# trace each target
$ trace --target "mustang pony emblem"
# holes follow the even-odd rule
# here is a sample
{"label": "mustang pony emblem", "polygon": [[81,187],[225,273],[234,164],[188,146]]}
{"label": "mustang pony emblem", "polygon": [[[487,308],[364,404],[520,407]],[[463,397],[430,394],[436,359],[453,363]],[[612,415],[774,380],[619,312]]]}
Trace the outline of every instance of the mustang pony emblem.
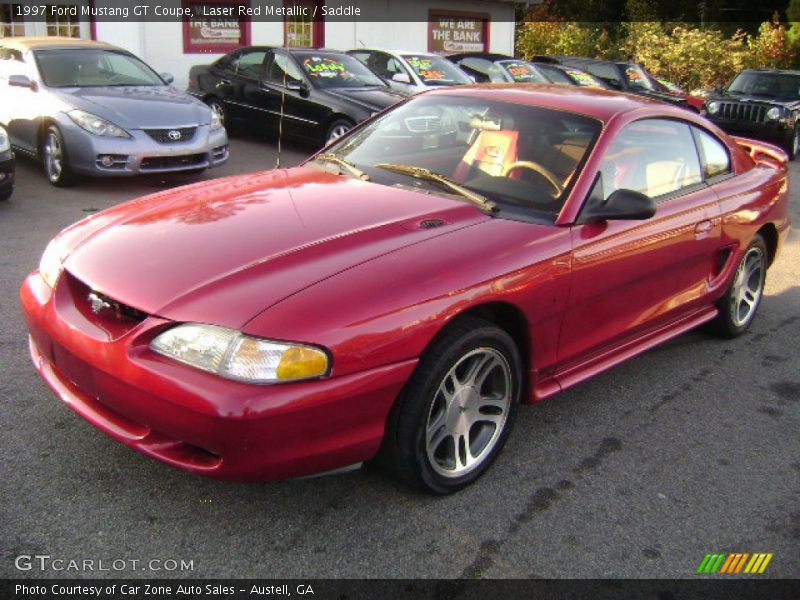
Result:
{"label": "mustang pony emblem", "polygon": [[87,299],[90,303],[91,309],[94,314],[99,314],[102,310],[111,308],[111,304],[94,292],[90,292],[87,297]]}

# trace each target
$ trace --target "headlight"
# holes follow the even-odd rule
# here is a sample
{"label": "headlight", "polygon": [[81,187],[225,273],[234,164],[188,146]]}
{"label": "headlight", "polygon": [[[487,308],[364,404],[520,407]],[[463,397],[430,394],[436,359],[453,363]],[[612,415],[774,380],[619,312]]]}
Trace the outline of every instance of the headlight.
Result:
{"label": "headlight", "polygon": [[329,367],[328,355],[320,349],[305,345],[281,343],[252,337],[230,329],[204,324],[182,324],[167,330],[156,337],[149,345],[153,351],[189,365],[227,378],[254,383],[269,383],[307,379],[327,375]]}
{"label": "headlight", "polygon": [[766,118],[769,120],[777,120],[781,117],[783,112],[780,107],[773,107],[766,111]]}
{"label": "headlight", "polygon": [[63,268],[63,264],[58,247],[55,240],[51,240],[41,257],[39,267],[39,274],[45,282],[50,288],[54,288]]}
{"label": "headlight", "polygon": [[717,113],[719,110],[719,103],[717,102],[711,102],[707,104],[706,109],[708,113],[712,115]]}
{"label": "headlight", "polygon": [[130,134],[123,129],[112,123],[96,115],[80,110],[70,110],[67,114],[73,122],[86,131],[94,135],[127,138],[131,138]]}
{"label": "headlight", "polygon": [[4,129],[0,128],[0,152],[7,152],[10,148],[10,141],[8,136]]}
{"label": "headlight", "polygon": [[210,131],[214,131],[223,128],[223,124],[219,114],[214,111],[211,111]]}

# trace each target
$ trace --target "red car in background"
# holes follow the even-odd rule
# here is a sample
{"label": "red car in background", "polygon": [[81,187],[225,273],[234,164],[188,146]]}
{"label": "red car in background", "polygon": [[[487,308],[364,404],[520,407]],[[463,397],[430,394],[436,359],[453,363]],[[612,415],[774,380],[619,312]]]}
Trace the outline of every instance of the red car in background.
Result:
{"label": "red car in background", "polygon": [[681,87],[665,79],[653,77],[654,81],[666,91],[676,94],[683,95],[687,103],[688,108],[699,114],[703,109],[706,98],[688,92]]}
{"label": "red car in background", "polygon": [[276,479],[329,471],[377,458],[403,480],[437,494],[465,487],[487,470],[509,436],[518,404],[541,401],[659,343],[707,322],[725,338],[741,334],[752,322],[762,298],[766,274],[789,228],[786,154],[773,146],[729,137],[699,116],[664,103],[595,89],[540,84],[449,88],[418,95],[363,123],[299,167],[232,177],[162,192],[93,215],[64,230],[50,244],[20,292],[34,366],[59,397],[99,429],[146,455],[194,473],[230,479]]}

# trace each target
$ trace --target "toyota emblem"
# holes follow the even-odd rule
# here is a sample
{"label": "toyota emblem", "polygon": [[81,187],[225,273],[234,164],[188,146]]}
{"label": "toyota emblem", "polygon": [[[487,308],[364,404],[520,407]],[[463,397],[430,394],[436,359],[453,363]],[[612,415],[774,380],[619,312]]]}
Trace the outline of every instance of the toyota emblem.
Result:
{"label": "toyota emblem", "polygon": [[180,131],[178,130],[170,130],[167,135],[168,135],[169,139],[173,141],[177,141],[181,139],[182,135]]}

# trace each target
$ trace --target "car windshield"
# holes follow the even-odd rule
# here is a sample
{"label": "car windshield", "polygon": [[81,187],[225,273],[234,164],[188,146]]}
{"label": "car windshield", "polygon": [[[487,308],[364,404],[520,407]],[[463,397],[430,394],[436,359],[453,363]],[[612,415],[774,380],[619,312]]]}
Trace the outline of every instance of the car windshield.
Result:
{"label": "car windshield", "polygon": [[511,79],[516,83],[546,83],[550,81],[534,66],[526,62],[514,60],[509,60],[505,61],[498,61],[498,65],[502,66],[508,74]]}
{"label": "car windshield", "polygon": [[759,95],[788,100],[795,100],[800,98],[800,75],[781,73],[751,72],[743,72],[736,76],[727,89],[728,93]]}
{"label": "car windshield", "polygon": [[581,70],[567,67],[565,67],[564,71],[569,78],[577,85],[582,86],[600,87],[601,89],[605,85],[598,79],[592,75]]}
{"label": "car windshield", "polygon": [[468,76],[452,63],[444,58],[436,56],[403,55],[402,57],[409,65],[426,85],[430,86],[443,85],[466,84],[472,83]]}
{"label": "car windshield", "polygon": [[500,215],[521,214],[553,221],[561,209],[571,184],[576,180],[585,159],[601,129],[601,123],[595,119],[567,112],[519,104],[448,94],[416,97],[381,116],[329,148],[328,152],[360,170],[372,181],[386,185],[409,187],[425,192],[457,195],[462,199],[471,192],[496,205]]}
{"label": "car windshield", "polygon": [[158,74],[140,60],[132,55],[117,51],[93,48],[79,48],[75,49],[51,49],[34,51],[43,82],[50,87],[94,87],[117,86],[161,86],[166,85]]}
{"label": "car windshield", "polygon": [[637,65],[630,64],[625,66],[624,71],[629,87],[636,89],[649,90],[653,90],[654,86],[647,75],[641,67]]}
{"label": "car windshield", "polygon": [[317,87],[324,88],[388,87],[380,78],[354,57],[344,54],[319,54],[311,52],[303,52],[293,54],[308,77]]}

